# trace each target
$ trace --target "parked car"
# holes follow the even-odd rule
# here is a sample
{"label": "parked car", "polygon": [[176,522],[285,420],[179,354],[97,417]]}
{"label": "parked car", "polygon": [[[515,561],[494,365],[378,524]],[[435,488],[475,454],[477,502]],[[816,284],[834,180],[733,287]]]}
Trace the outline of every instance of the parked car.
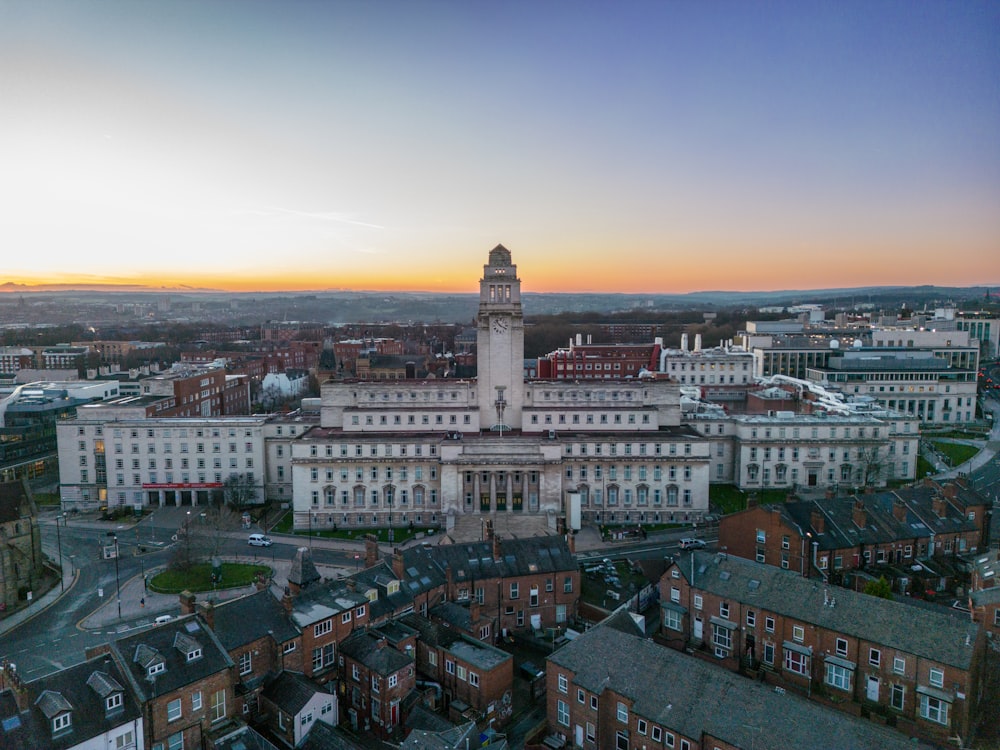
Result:
{"label": "parked car", "polygon": [[260,546],[267,547],[272,545],[272,541],[268,536],[261,534],[250,534],[248,541],[248,545],[253,546]]}
{"label": "parked car", "polygon": [[681,550],[685,550],[704,549],[706,546],[706,542],[700,539],[690,538],[682,538],[679,542],[679,546]]}

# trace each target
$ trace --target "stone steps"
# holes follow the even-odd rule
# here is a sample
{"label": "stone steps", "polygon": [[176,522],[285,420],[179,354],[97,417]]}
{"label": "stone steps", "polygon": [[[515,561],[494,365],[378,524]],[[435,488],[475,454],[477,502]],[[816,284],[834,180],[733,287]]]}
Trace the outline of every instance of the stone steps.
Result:
{"label": "stone steps", "polygon": [[481,541],[484,533],[483,524],[484,520],[492,520],[496,534],[501,538],[522,538],[554,534],[555,529],[553,516],[551,529],[548,515],[498,513],[494,514],[478,514],[462,515],[455,518],[454,526],[448,534],[455,542]]}

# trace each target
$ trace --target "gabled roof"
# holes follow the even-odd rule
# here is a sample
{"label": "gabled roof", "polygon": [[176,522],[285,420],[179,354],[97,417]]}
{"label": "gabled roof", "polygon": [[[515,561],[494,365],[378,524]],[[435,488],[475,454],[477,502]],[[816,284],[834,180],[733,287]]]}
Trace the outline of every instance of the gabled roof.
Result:
{"label": "gabled roof", "polygon": [[[948,614],[927,611],[901,603],[837,587],[828,587],[814,579],[803,578],[794,572],[732,556],[694,552],[692,586],[730,600],[741,602],[828,630],[859,638],[962,669],[970,668],[980,629],[978,624],[957,619]],[[675,563],[682,576],[691,579],[692,558],[683,554]]]}
{"label": "gabled roof", "polygon": [[572,684],[598,695],[609,689],[633,701],[632,712],[667,729],[699,740],[704,734],[736,747],[775,750],[804,747],[813,750],[910,750],[919,746],[905,735],[825,707],[791,693],[777,694],[773,688],[647,640],[601,624],[591,629],[547,657],[551,669],[563,668],[571,672]]}
{"label": "gabled roof", "polygon": [[[234,663],[216,636],[197,615],[189,615],[149,629],[127,635],[112,642],[111,648],[126,666],[129,683],[143,701],[194,683],[232,667]],[[188,644],[195,641],[202,650],[202,657],[188,661],[185,654],[173,645],[178,642]],[[146,665],[157,656],[162,660],[166,668],[152,678],[148,676]]]}
{"label": "gabled roof", "polygon": [[[123,687],[127,680],[118,663],[109,656],[104,655],[46,675],[24,686],[28,693],[28,711],[12,713],[8,710],[17,708],[0,699],[0,712],[3,719],[3,728],[0,732],[0,749],[5,750],[65,750],[94,740],[114,728],[131,724],[141,716],[141,711],[133,693]],[[52,718],[66,712],[71,712],[71,725],[53,737]],[[122,704],[108,711],[107,698],[114,693],[122,693]],[[0,698],[5,699],[11,694],[5,691]]]}
{"label": "gabled roof", "polygon": [[385,638],[370,632],[358,631],[343,641],[340,645],[340,653],[360,663],[370,670],[382,675],[387,675],[395,673],[414,662],[413,656],[401,652],[389,645]]}
{"label": "gabled roof", "polygon": [[296,717],[315,695],[324,691],[317,685],[300,673],[285,670],[279,674],[265,686],[262,695],[281,709],[291,716]]}
{"label": "gabled roof", "polygon": [[225,649],[230,652],[237,648],[247,645],[268,635],[278,644],[293,640],[300,633],[281,604],[267,589],[241,597],[221,602],[215,606],[213,616],[214,632]]}
{"label": "gabled roof", "polygon": [[492,541],[410,548],[402,552],[405,580],[403,585],[413,593],[419,593],[445,584],[449,567],[454,584],[469,583],[485,579],[511,578],[544,573],[577,572],[577,564],[562,536],[544,536],[519,539],[503,539],[499,541],[499,557],[494,557],[494,545]]}

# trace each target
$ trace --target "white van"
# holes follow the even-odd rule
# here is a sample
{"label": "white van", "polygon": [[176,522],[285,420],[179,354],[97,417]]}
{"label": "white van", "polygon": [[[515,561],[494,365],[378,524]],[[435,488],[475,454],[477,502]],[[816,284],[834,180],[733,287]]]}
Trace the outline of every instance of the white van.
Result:
{"label": "white van", "polygon": [[248,539],[248,545],[253,546],[262,546],[266,547],[272,545],[272,541],[268,536],[261,534],[251,534]]}

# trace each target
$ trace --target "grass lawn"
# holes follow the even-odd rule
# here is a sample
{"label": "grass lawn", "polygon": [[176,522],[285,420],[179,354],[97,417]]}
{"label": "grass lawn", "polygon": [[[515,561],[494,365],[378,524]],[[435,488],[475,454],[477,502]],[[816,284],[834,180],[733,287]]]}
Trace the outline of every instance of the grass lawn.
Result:
{"label": "grass lawn", "polygon": [[40,492],[34,492],[33,495],[36,504],[42,506],[55,506],[60,504],[60,496],[58,492],[54,493]]}
{"label": "grass lawn", "polygon": [[932,464],[922,456],[919,456],[917,461],[916,472],[916,479],[920,480],[929,475],[933,476],[936,473]]}
{"label": "grass lawn", "polygon": [[[388,543],[388,529],[383,527],[379,528],[362,528],[352,527],[348,529],[314,529],[311,535],[317,538],[330,538],[352,540],[363,540],[368,533],[375,534],[380,542]],[[415,526],[412,529],[408,526],[393,527],[393,543],[401,543],[414,537],[418,534],[430,535],[441,533],[437,527]],[[291,513],[287,513],[269,530],[274,533],[295,534],[299,536],[308,537],[310,533],[306,530],[293,531],[293,518]]]}
{"label": "grass lawn", "polygon": [[[195,593],[214,590],[211,578],[212,569],[210,563],[200,563],[185,571],[167,569],[149,579],[149,589],[159,593],[178,593],[185,590]],[[232,588],[251,584],[259,571],[270,577],[271,570],[269,566],[233,563],[222,563],[222,579],[217,588]]]}
{"label": "grass lawn", "polygon": [[948,443],[939,441],[932,441],[936,449],[948,458],[952,466],[957,466],[967,461],[979,452],[978,447],[961,444]]}

